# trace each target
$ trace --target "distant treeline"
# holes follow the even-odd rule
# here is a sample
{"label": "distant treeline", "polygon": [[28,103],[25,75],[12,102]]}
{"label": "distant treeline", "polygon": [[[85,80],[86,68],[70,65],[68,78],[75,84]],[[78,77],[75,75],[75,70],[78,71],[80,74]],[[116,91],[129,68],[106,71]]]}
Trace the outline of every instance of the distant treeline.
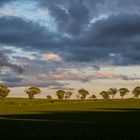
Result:
{"label": "distant treeline", "polygon": [[[123,98],[127,93],[131,92],[132,96],[132,98],[138,98],[140,94],[140,87],[138,86],[134,88],[132,89],[134,90],[130,91],[126,88],[123,88],[125,87],[119,89],[115,88],[109,88],[109,90],[105,91],[106,90],[102,90],[99,94],[104,99],[114,99],[115,96],[118,92],[120,96],[123,100]],[[93,94],[91,95],[90,96],[89,91],[83,88],[79,90],[78,89],[78,94],[75,96],[77,100],[81,100],[90,99],[96,100],[97,98],[97,96]],[[28,95],[29,99],[33,99],[36,94],[40,94],[41,93],[41,89],[39,87],[34,86],[27,88],[24,92]],[[59,100],[68,99],[66,100],[70,99],[73,93],[70,91],[58,90],[57,89],[56,94]],[[1,84],[0,87],[0,99],[4,99],[5,98],[9,95],[10,91],[9,87],[5,84]],[[52,96],[51,95],[47,95],[46,97],[48,100],[52,100]]]}

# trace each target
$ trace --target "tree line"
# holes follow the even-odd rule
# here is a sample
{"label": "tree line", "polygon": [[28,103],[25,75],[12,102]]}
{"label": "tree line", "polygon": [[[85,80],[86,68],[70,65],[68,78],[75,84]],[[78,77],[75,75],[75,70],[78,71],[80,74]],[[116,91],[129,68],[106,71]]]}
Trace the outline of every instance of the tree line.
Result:
{"label": "tree line", "polygon": [[[123,97],[129,92],[130,92],[127,88],[119,88],[121,89],[114,88],[110,88],[110,89],[106,91],[104,90],[99,93],[102,98],[105,99],[112,99],[110,98],[114,99],[115,95],[118,93],[119,93],[123,100]],[[29,99],[33,99],[36,94],[40,94],[41,92],[40,88],[35,86],[33,86],[28,88],[23,91],[27,94]],[[73,93],[69,91],[59,90],[58,91],[57,89],[56,94],[59,100],[68,99],[70,99]],[[9,95],[10,91],[9,87],[5,84],[1,84],[0,87],[0,99],[4,99],[5,98]],[[84,100],[86,99],[88,95],[90,95],[88,90],[84,89],[83,87],[82,89],[78,90],[78,94],[76,96],[77,99]],[[134,98],[138,98],[140,94],[140,87],[138,86],[134,88],[133,89],[131,92],[133,96]],[[97,99],[97,96],[93,94],[93,95],[90,96],[89,99]],[[47,95],[47,99],[50,100],[52,99],[52,96],[51,95]]]}

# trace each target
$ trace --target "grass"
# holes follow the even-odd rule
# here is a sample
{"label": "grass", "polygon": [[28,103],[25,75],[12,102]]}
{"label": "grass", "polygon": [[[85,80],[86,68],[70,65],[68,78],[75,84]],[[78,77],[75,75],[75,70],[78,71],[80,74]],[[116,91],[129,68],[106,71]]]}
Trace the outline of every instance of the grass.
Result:
{"label": "grass", "polygon": [[14,139],[16,138],[21,140],[24,139],[72,139],[70,140],[77,139],[95,139],[99,140],[106,139],[116,140],[120,139],[135,140],[140,139],[140,127],[139,123],[140,117],[140,100],[131,99],[121,100],[108,100],[86,101],[74,101],[76,100],[68,101],[60,101],[56,100],[52,101],[48,101],[45,99],[34,99],[31,104],[28,99],[14,98],[7,98],[4,103],[0,105],[0,139]]}

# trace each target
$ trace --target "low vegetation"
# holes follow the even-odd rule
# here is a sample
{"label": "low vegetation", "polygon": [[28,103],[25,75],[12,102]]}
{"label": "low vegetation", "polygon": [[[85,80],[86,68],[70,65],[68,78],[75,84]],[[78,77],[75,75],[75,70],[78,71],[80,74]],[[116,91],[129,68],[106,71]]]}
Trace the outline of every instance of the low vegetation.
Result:
{"label": "low vegetation", "polygon": [[77,100],[53,100],[53,101],[46,99],[32,99],[32,104],[29,104],[29,99],[23,98],[6,98],[4,103],[0,107],[0,138],[3,139],[47,139],[96,139],[105,140],[103,139],[123,140],[127,139],[129,140],[134,139],[136,140],[140,138],[139,130],[140,132],[140,126],[138,122],[140,117],[140,99],[114,99],[110,101],[102,99],[94,101],[90,100],[81,101]]}

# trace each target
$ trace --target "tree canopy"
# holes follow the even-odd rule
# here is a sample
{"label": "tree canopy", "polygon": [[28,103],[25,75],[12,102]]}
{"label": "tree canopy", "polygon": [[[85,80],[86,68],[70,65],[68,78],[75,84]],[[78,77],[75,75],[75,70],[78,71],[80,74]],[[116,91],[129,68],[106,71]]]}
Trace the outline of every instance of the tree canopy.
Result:
{"label": "tree canopy", "polygon": [[0,98],[4,98],[8,96],[10,92],[10,90],[6,84],[1,84],[0,87]]}
{"label": "tree canopy", "polygon": [[108,91],[101,91],[100,94],[104,99],[110,99],[110,97]]}
{"label": "tree canopy", "polygon": [[29,99],[33,99],[34,97],[34,95],[41,93],[41,91],[38,87],[32,86],[34,87],[30,87],[27,89],[25,89],[26,94],[28,94]]}
{"label": "tree canopy", "polygon": [[109,95],[113,96],[112,97],[113,100],[114,98],[114,97],[118,91],[116,88],[110,88],[108,91]]}
{"label": "tree canopy", "polygon": [[81,89],[78,91],[81,96],[81,100],[84,100],[87,96],[88,94],[89,96],[89,92],[88,91],[84,89]]}
{"label": "tree canopy", "polygon": [[138,98],[140,94],[140,87],[136,87],[132,90],[132,95],[133,93],[134,97]]}
{"label": "tree canopy", "polygon": [[63,100],[66,93],[64,90],[60,90],[56,91],[56,92],[58,99]]}
{"label": "tree canopy", "polygon": [[127,89],[127,88],[121,88],[119,89],[120,95],[122,98],[130,91]]}

